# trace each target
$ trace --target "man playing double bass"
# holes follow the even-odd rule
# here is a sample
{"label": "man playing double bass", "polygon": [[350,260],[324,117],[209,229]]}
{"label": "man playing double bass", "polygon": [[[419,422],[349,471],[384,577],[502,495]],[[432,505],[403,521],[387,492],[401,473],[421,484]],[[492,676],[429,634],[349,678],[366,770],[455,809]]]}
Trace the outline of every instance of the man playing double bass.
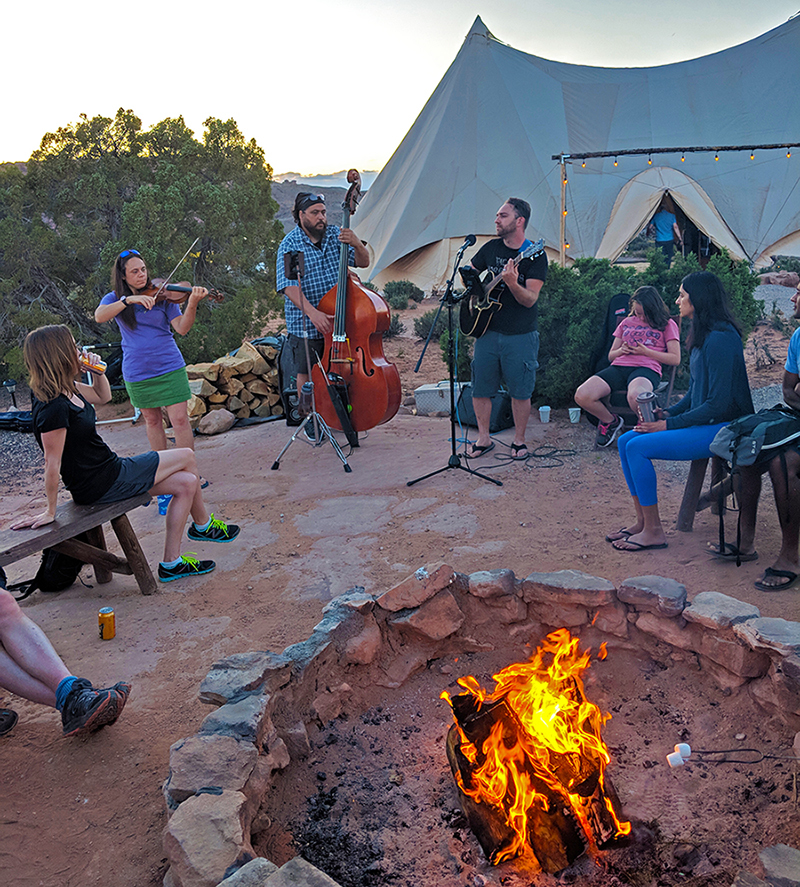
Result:
{"label": "man playing double bass", "polygon": [[531,211],[528,202],[511,196],[498,210],[495,220],[497,238],[483,245],[471,260],[471,266],[480,272],[490,271],[492,275],[502,275],[502,282],[498,285],[500,307],[491,317],[487,329],[475,342],[472,370],[473,405],[478,426],[478,439],[467,448],[466,456],[473,460],[491,451],[495,446],[490,437],[491,401],[503,379],[511,396],[515,433],[511,449],[513,459],[525,459],[528,455],[525,438],[538,365],[539,335],[537,327],[538,297],[547,274],[547,259],[543,250],[538,254],[515,263],[514,259],[529,244],[525,234]]}
{"label": "man playing double bass", "polygon": [[[309,380],[311,368],[307,365],[303,339],[308,339],[312,362],[324,351],[324,335],[333,331],[332,317],[319,311],[317,307],[324,296],[337,282],[340,258],[340,243],[348,243],[348,264],[355,267],[366,267],[369,263],[369,252],[351,229],[328,225],[324,196],[300,191],[296,197],[293,212],[296,226],[281,242],[277,255],[276,289],[285,296],[285,315],[288,337],[286,347],[290,349],[291,364],[297,368],[297,383],[298,397],[303,383]],[[304,276],[300,282],[290,280],[285,276],[284,255],[288,252],[302,252],[304,259]]]}

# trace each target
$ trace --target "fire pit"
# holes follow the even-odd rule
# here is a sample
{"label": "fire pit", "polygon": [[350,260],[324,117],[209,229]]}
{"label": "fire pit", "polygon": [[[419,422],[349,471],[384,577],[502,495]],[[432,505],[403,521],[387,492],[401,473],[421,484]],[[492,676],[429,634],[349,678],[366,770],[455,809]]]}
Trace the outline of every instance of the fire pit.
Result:
{"label": "fire pit", "polygon": [[[201,686],[201,699],[221,706],[206,718],[199,734],[173,746],[165,795],[172,814],[164,836],[172,885],[214,885],[257,854],[280,865],[299,853],[342,886],[494,884],[530,887],[539,868],[530,855],[491,866],[462,813],[446,754],[446,736],[454,714],[438,696],[446,688],[457,697],[459,676],[470,674],[482,685],[507,665],[524,661],[552,629],[568,625],[584,648],[608,642],[609,658],[594,663],[584,677],[587,698],[615,716],[604,728],[619,794],[634,825],[632,836],[577,858],[559,876],[564,883],[616,884],[638,871],[661,883],[730,884],[739,868],[757,869],[757,850],[771,842],[800,843],[800,827],[792,804],[791,765],[779,762],[723,768],[692,761],[679,771],[668,769],[664,758],[675,742],[688,741],[701,748],[730,747],[744,734],[749,746],[788,748],[800,717],[797,623],[760,619],[756,610],[722,595],[698,595],[689,607],[679,584],[652,576],[629,580],[617,590],[608,582],[571,571],[516,580],[509,570],[463,576],[442,564],[419,573],[377,598],[357,589],[332,602],[311,638],[279,654],[245,654],[219,662]],[[618,811],[606,774],[603,782],[613,810]],[[595,777],[570,781],[588,791]]]}

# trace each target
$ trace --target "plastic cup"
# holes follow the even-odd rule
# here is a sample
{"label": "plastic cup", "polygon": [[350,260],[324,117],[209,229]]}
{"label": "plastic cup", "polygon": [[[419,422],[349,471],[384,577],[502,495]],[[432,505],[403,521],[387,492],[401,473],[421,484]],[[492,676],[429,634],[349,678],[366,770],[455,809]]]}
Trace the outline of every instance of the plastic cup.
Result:
{"label": "plastic cup", "polygon": [[541,406],[539,409],[539,418],[542,423],[549,423],[551,410],[550,406]]}
{"label": "plastic cup", "polygon": [[581,414],[581,407],[569,407],[569,418],[571,424],[576,424],[579,422]]}
{"label": "plastic cup", "polygon": [[169,494],[157,495],[159,515],[166,515],[170,501],[171,501],[172,495]]}

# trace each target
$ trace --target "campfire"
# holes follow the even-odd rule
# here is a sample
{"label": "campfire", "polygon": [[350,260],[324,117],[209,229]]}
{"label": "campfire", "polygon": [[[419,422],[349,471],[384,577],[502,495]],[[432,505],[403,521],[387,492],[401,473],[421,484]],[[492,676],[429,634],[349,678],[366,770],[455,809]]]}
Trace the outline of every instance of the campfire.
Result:
{"label": "campfire", "polygon": [[[471,828],[491,863],[496,864],[520,857],[532,857],[541,870],[552,873],[564,869],[586,850],[591,853],[631,831],[630,823],[621,819],[619,799],[606,773],[611,756],[601,737],[602,726],[610,717],[586,698],[582,676],[590,663],[590,651],[579,651],[578,642],[565,628],[551,633],[527,662],[510,665],[493,676],[497,689],[487,694],[472,675],[457,680],[465,691],[452,697],[446,692],[441,695],[451,706],[455,720],[447,735],[447,756],[458,787],[461,803]],[[601,645],[599,657],[605,659],[605,645]]]}

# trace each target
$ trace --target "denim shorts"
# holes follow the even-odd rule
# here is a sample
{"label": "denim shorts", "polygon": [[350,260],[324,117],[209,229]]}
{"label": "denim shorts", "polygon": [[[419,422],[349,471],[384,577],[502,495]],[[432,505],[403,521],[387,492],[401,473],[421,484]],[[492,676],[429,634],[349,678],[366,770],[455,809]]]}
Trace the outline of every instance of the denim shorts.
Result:
{"label": "denim shorts", "polygon": [[538,366],[539,336],[538,331],[514,335],[500,333],[489,330],[475,342],[472,370],[473,397],[488,398],[495,396],[503,380],[512,400],[529,400],[533,394]]}
{"label": "denim shorts", "polygon": [[112,486],[95,504],[102,504],[120,501],[148,492],[155,485],[155,477],[159,463],[159,453],[155,451],[149,451],[138,456],[121,458],[120,471],[117,478]]}

